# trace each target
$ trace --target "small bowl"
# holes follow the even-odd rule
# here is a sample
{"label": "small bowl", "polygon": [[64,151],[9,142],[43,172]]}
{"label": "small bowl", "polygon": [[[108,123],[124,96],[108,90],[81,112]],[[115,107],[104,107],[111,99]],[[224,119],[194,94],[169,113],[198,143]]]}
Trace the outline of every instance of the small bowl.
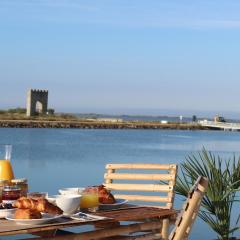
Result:
{"label": "small bowl", "polygon": [[72,194],[81,195],[85,188],[62,188],[64,189],[60,189],[59,192],[61,195],[67,195]]}
{"label": "small bowl", "polygon": [[76,212],[79,208],[80,207],[80,203],[81,195],[77,194],[70,194],[68,195],[57,195],[56,198],[56,205],[63,210],[64,214],[72,214]]}

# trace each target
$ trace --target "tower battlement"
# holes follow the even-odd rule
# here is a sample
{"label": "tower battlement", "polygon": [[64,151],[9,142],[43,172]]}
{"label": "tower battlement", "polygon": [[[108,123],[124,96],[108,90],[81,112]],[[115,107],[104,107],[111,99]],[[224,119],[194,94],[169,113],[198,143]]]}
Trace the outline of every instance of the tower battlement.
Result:
{"label": "tower battlement", "polygon": [[34,89],[30,89],[31,93],[48,93],[48,90]]}

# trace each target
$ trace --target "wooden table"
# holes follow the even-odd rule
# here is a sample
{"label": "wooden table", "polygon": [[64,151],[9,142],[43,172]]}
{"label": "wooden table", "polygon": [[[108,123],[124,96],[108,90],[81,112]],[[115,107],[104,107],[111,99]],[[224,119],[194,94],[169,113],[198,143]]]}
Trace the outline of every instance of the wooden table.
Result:
{"label": "wooden table", "polygon": [[[74,220],[65,218],[59,219],[54,222],[45,224],[37,225],[17,225],[15,222],[6,220],[0,220],[0,236],[4,236],[22,234],[31,234],[41,236],[46,240],[46,236],[50,236],[57,239],[94,239],[102,237],[110,237],[121,234],[131,232],[131,231],[135,232],[148,230],[161,229],[162,225],[162,220],[172,218],[176,214],[176,210],[161,209],[152,207],[128,205],[119,209],[108,211],[100,211],[93,214],[105,217],[107,218],[103,220],[85,221]],[[82,233],[75,233],[67,232],[72,235],[67,236],[55,235],[57,231],[65,228],[86,225],[90,225],[88,224],[96,226],[96,230]],[[162,229],[162,233],[166,233],[162,237],[163,239],[167,239],[167,235],[168,229]],[[131,223],[126,224],[126,220],[128,222],[134,222],[133,224]],[[119,224],[124,220],[124,225]],[[164,228],[168,228],[167,224]]]}

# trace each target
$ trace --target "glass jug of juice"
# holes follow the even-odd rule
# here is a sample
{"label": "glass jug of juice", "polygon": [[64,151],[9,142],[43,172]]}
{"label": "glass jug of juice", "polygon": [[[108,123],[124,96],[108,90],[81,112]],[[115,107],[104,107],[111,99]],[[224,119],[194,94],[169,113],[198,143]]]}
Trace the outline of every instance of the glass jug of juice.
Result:
{"label": "glass jug of juice", "polygon": [[12,145],[0,145],[0,180],[7,180],[9,181],[14,178],[14,176],[10,160],[11,160],[11,157]]}

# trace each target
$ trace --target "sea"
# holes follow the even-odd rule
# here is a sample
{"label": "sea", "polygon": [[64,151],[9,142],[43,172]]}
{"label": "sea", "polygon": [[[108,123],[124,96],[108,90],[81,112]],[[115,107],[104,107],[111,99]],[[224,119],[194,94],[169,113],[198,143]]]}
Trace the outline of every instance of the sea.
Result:
{"label": "sea", "polygon": [[[236,156],[240,156],[240,132],[214,131],[150,130],[128,130],[78,129],[38,129],[0,128],[0,144],[13,144],[12,160],[12,164],[16,178],[28,178],[29,191],[36,191],[47,192],[51,195],[57,194],[59,189],[66,187],[81,187],[93,185],[98,185],[103,183],[103,177],[106,163],[156,163],[163,164],[176,163],[180,165],[185,161],[187,156],[192,154],[196,154],[204,148],[217,154],[226,159]],[[216,234],[201,220],[198,218],[191,233],[190,240],[216,239]],[[183,202],[182,197],[176,196],[174,208],[180,209]],[[1,237],[0,239],[18,239],[15,237]]]}

